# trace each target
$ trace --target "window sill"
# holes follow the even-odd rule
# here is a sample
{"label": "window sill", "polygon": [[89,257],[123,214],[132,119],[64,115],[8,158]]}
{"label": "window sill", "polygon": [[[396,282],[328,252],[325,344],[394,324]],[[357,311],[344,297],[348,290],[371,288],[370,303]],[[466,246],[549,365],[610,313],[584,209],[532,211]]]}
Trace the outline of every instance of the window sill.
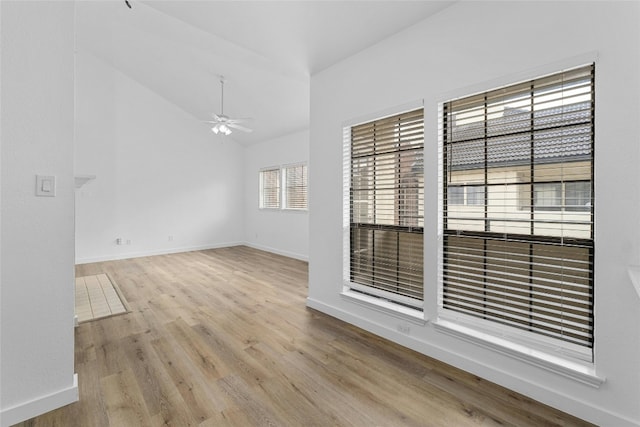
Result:
{"label": "window sill", "polygon": [[358,304],[367,308],[371,309],[420,325],[425,325],[429,319],[426,319],[423,311],[404,306],[378,297],[366,295],[348,290],[344,290],[341,294],[342,298],[347,301]]}
{"label": "window sill", "polygon": [[598,389],[607,380],[596,375],[594,367],[569,360],[521,345],[499,337],[470,328],[440,318],[434,324],[435,330],[472,343],[555,373]]}
{"label": "window sill", "polygon": [[263,211],[282,212],[303,213],[308,213],[308,209],[300,209],[288,208],[262,207],[258,207],[259,211]]}

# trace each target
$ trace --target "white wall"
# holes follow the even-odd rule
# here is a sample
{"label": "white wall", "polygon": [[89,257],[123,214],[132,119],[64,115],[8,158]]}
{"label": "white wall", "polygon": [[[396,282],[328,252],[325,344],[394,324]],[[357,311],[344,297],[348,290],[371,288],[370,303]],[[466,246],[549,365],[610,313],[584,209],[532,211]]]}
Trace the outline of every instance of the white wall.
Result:
{"label": "white wall", "polygon": [[[72,2],[4,2],[0,3],[1,16],[1,185],[1,244],[0,367],[0,425],[4,427],[77,400],[78,393],[74,370],[74,323],[73,122],[73,56],[74,6]],[[35,197],[35,174],[55,175],[57,179],[57,197]]]}
{"label": "white wall", "polygon": [[[76,261],[80,263],[233,245],[243,241],[242,211],[243,207],[243,148],[230,138],[214,135],[207,126],[139,83],[87,52],[81,51],[77,57],[77,140],[75,152],[75,174],[97,175],[95,179],[78,190],[76,198]],[[116,238],[122,238],[125,245],[116,245]]]}
{"label": "white wall", "polygon": [[247,245],[272,252],[304,260],[308,259],[309,234],[308,227],[308,211],[302,211],[259,209],[259,170],[266,167],[275,166],[282,166],[294,163],[307,163],[309,154],[309,131],[303,131],[264,142],[245,149],[244,165],[245,241]]}
{"label": "white wall", "polygon": [[[312,77],[310,164],[310,276],[309,305],[407,346],[600,425],[615,426],[640,424],[640,302],[629,277],[629,267],[640,264],[640,192],[640,147],[638,143],[640,110],[640,2],[459,2],[434,17],[415,26]],[[437,103],[449,94],[492,88],[491,82],[509,83],[509,76],[521,75],[597,50],[599,55],[596,65],[596,141],[595,366],[597,375],[607,379],[598,389],[535,366],[438,332],[431,323],[411,325],[411,333],[398,333],[398,318],[353,303],[340,297],[342,277],[342,123],[420,99],[425,101],[425,315],[434,320],[437,314],[437,136]]]}

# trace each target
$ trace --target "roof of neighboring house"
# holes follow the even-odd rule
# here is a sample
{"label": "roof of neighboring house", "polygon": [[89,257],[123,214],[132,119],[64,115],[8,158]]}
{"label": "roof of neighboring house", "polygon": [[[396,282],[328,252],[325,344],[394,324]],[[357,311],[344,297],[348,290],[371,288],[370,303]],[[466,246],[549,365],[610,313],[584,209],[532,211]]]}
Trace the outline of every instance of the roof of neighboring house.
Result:
{"label": "roof of neighboring house", "polygon": [[[505,109],[504,115],[495,119],[488,120],[486,128],[487,138],[485,139],[485,121],[449,127],[449,136],[452,142],[448,147],[447,156],[449,167],[453,169],[473,169],[485,166],[485,141],[487,162],[489,166],[503,166],[529,164],[532,156],[535,164],[585,160],[592,157],[592,129],[591,125],[592,110],[590,101],[559,107],[534,111],[533,116],[529,110],[515,109]],[[532,120],[535,131],[532,139]]]}

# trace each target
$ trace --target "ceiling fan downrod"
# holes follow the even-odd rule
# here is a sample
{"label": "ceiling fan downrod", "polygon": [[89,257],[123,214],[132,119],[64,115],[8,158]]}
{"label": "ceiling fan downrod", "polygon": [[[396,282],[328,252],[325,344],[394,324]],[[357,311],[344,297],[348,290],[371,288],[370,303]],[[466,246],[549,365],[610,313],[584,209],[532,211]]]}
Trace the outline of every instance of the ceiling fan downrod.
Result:
{"label": "ceiling fan downrod", "polygon": [[221,115],[224,115],[224,85],[225,79],[224,81],[224,76],[220,76],[221,90]]}

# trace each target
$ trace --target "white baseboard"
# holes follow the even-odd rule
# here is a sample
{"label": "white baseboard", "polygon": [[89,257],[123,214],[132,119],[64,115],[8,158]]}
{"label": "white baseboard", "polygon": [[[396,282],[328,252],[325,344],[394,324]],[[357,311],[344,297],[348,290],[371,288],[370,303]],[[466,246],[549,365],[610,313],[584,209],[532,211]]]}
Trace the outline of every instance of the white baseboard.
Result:
{"label": "white baseboard", "polygon": [[[469,354],[458,353],[432,343],[428,343],[416,338],[399,333],[387,325],[378,324],[363,316],[357,315],[343,309],[309,297],[306,302],[307,307],[317,310],[423,354],[484,378],[488,380],[529,396],[548,405],[559,409],[584,419],[597,425],[623,427],[638,427],[640,424],[636,421],[623,415],[613,412],[607,408],[595,405],[579,400],[538,383],[534,384],[526,379],[516,377],[512,373],[504,371],[494,366],[490,366],[473,359]],[[530,393],[512,386],[514,378],[518,382],[527,384]]]}
{"label": "white baseboard", "polygon": [[78,401],[79,397],[78,384],[78,376],[74,373],[72,386],[42,397],[5,409],[0,412],[0,427],[8,427],[27,420],[50,411],[54,410],[72,403]]}
{"label": "white baseboard", "polygon": [[111,261],[136,258],[142,257],[186,252],[220,248],[237,246],[242,245],[292,258],[308,262],[308,256],[306,255],[261,245],[256,244],[249,242],[228,242],[222,243],[204,245],[172,248],[122,253],[118,254],[110,254],[92,257],[84,257],[76,258],[75,262],[77,265],[98,262]]}
{"label": "white baseboard", "polygon": [[135,258],[176,253],[213,249],[236,246],[246,244],[243,242],[228,242],[224,243],[220,243],[204,245],[183,247],[170,248],[154,250],[140,251],[117,254],[110,254],[93,257],[84,257],[76,258],[75,264],[84,264],[98,262],[111,261]]}
{"label": "white baseboard", "polygon": [[303,261],[309,261],[308,255],[305,255],[287,251],[278,249],[249,242],[243,242],[242,244],[249,247],[260,250],[296,259]]}

